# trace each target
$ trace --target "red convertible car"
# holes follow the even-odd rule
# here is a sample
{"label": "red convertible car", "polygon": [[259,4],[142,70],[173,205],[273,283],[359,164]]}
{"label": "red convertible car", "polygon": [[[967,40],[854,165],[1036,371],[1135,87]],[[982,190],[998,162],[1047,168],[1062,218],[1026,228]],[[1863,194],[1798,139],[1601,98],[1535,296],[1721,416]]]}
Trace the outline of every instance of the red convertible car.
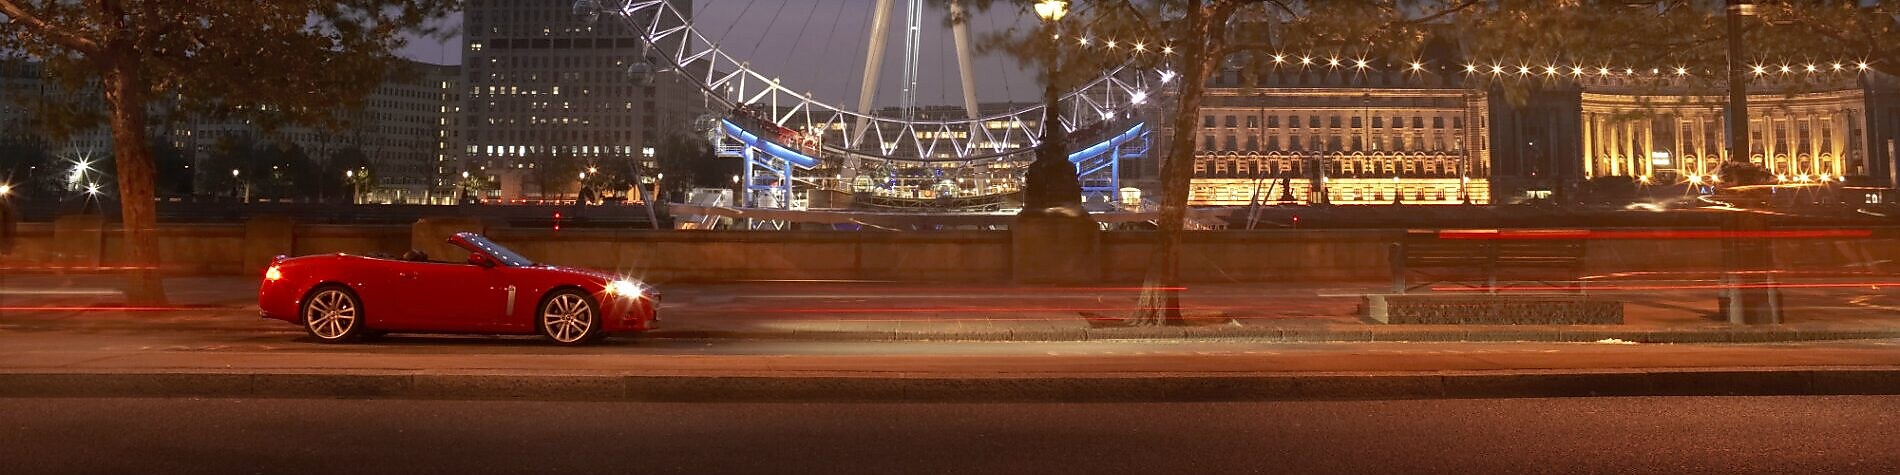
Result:
{"label": "red convertible car", "polygon": [[514,334],[540,334],[561,345],[592,343],[610,333],[649,330],[657,318],[658,293],[641,282],[588,270],[537,264],[475,233],[458,233],[447,241],[469,251],[466,262],[432,261],[416,250],[397,260],[335,253],[274,260],[265,272],[259,293],[261,316],[300,324],[319,341],[335,344],[390,332]]}

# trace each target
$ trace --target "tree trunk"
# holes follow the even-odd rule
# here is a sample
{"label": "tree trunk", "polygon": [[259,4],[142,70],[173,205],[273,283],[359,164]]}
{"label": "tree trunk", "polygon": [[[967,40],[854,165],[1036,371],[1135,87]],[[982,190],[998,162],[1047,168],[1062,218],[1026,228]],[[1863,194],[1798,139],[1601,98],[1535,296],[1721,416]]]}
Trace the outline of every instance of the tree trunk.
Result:
{"label": "tree trunk", "polygon": [[1182,51],[1185,69],[1179,77],[1181,83],[1167,156],[1162,168],[1163,199],[1159,217],[1157,239],[1152,248],[1150,264],[1132,325],[1177,325],[1185,322],[1181,310],[1179,265],[1192,173],[1199,111],[1210,70],[1220,60],[1209,53],[1220,50],[1225,29],[1217,25],[1225,21],[1222,15],[1210,15],[1199,0],[1187,2],[1186,19],[1189,25]]}
{"label": "tree trunk", "polygon": [[156,232],[155,199],[155,172],[147,142],[144,84],[133,61],[115,61],[104,73],[105,98],[110,108],[110,121],[124,234],[126,265],[132,267],[126,292],[129,304],[145,306],[166,304],[165,294],[158,270],[160,260]]}

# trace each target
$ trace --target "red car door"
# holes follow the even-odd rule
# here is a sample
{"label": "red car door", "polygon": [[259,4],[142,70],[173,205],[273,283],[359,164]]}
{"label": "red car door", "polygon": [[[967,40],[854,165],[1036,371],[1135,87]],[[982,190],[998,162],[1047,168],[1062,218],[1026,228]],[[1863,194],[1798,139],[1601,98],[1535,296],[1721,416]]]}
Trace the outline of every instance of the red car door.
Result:
{"label": "red car door", "polygon": [[493,283],[500,279],[494,269],[463,263],[423,262],[410,262],[397,268],[395,274],[396,285],[403,296],[399,310],[415,320],[422,330],[453,332],[482,332],[491,330],[500,313],[504,312],[504,302]]}

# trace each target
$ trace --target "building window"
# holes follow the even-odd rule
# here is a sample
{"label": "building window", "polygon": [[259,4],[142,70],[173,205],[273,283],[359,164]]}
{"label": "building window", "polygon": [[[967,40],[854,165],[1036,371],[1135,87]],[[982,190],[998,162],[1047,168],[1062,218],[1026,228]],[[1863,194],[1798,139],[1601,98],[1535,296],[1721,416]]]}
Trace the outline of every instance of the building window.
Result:
{"label": "building window", "polygon": [[1271,151],[1275,151],[1280,149],[1280,142],[1278,136],[1267,136],[1267,150]]}
{"label": "building window", "polygon": [[1432,122],[1432,127],[1438,129],[1444,128],[1444,116],[1434,116]]}
{"label": "building window", "polygon": [[1417,128],[1421,129],[1424,128],[1422,116],[1414,116],[1412,119],[1412,128]]}
{"label": "building window", "polygon": [[1833,132],[1832,121],[1825,120],[1821,122],[1821,149],[1822,153],[1833,153],[1832,140]]}
{"label": "building window", "polygon": [[1246,116],[1246,127],[1251,128],[1259,128],[1259,116]]}
{"label": "building window", "polygon": [[1341,138],[1337,136],[1333,136],[1328,138],[1327,142],[1328,150],[1338,151],[1342,149],[1341,142],[1342,144]]}
{"label": "building window", "polygon": [[1309,128],[1320,128],[1320,116],[1316,115],[1309,116],[1308,124]]}
{"label": "building window", "polygon": [[1382,117],[1374,116],[1372,119],[1372,128],[1384,128],[1385,126],[1384,118]]}
{"label": "building window", "polygon": [[1803,119],[1797,119],[1797,130],[1798,138],[1797,147],[1800,153],[1812,153],[1812,135],[1810,129],[1810,121]]}
{"label": "building window", "polygon": [[1393,128],[1405,128],[1405,122],[1403,117],[1396,116],[1392,118],[1391,124]]}
{"label": "building window", "polygon": [[1359,128],[1363,127],[1362,120],[1361,116],[1355,116],[1351,118],[1351,127],[1355,128]]}
{"label": "building window", "polygon": [[1258,137],[1253,135],[1249,135],[1246,140],[1246,151],[1259,151],[1258,142]]}
{"label": "building window", "polygon": [[1215,127],[1216,121],[1215,117],[1212,115],[1204,115],[1203,127],[1210,128]]}
{"label": "building window", "polygon": [[1237,150],[1236,141],[1236,137],[1233,135],[1227,135],[1224,139],[1224,144],[1225,146],[1223,150],[1230,151]]}
{"label": "building window", "polygon": [[1337,115],[1329,116],[1329,126],[1332,128],[1342,128],[1342,122],[1341,117]]}
{"label": "building window", "polygon": [[1363,150],[1364,148],[1363,137],[1356,135],[1352,137],[1352,144],[1353,150]]}
{"label": "building window", "polygon": [[1236,127],[1236,116],[1232,115],[1226,115],[1224,118],[1224,126],[1229,128]]}
{"label": "building window", "polygon": [[1210,152],[1214,151],[1216,143],[1213,135],[1205,135],[1203,142],[1203,150]]}
{"label": "building window", "polygon": [[1301,128],[1301,122],[1297,116],[1289,116],[1287,117],[1290,128]]}
{"label": "building window", "polygon": [[1270,128],[1276,128],[1280,127],[1279,116],[1267,116],[1267,126]]}

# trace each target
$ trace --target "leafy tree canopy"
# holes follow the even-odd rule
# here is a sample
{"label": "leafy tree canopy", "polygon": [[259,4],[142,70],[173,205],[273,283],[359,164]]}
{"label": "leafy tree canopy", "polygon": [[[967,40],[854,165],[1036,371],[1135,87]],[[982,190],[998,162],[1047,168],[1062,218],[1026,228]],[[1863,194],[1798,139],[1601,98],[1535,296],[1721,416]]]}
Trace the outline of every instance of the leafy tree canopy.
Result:
{"label": "leafy tree canopy", "polygon": [[0,0],[0,15],[9,26],[0,30],[0,54],[42,60],[48,76],[68,91],[84,90],[117,63],[127,64],[146,80],[144,98],[166,94],[185,110],[212,115],[245,114],[268,127],[285,121],[336,126],[335,109],[360,107],[362,99],[392,72],[393,52],[405,44],[405,34],[448,34],[447,28],[433,20],[459,7],[460,0],[315,0],[217,1],[129,0],[94,2],[47,0]]}

